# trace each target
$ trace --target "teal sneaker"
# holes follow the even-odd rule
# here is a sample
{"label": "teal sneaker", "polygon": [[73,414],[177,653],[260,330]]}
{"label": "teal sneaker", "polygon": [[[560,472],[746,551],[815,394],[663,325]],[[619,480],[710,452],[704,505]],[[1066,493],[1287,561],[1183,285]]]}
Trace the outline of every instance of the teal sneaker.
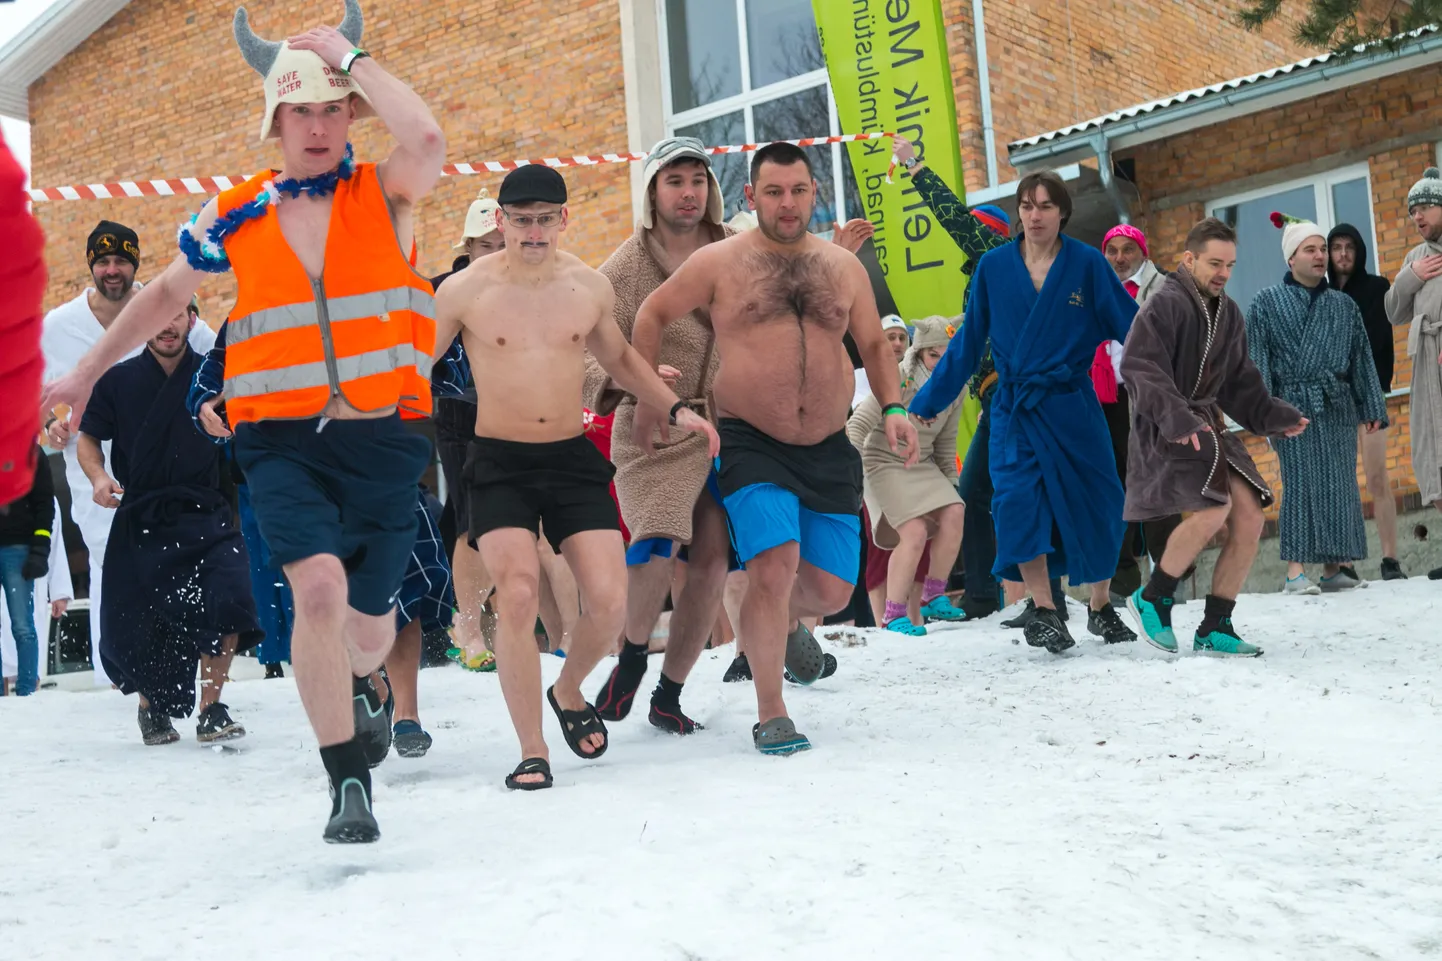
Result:
{"label": "teal sneaker", "polygon": [[1142,629],[1143,636],[1153,646],[1167,653],[1178,654],[1178,643],[1171,625],[1171,611],[1174,598],[1168,597],[1159,598],[1159,603],[1153,603],[1143,597],[1142,589],[1138,588],[1127,600],[1127,607],[1136,618]]}
{"label": "teal sneaker", "polygon": [[947,595],[941,594],[920,608],[920,613],[924,620],[949,621],[953,622],[967,620],[967,615],[964,610],[956,607]]}
{"label": "teal sneaker", "polygon": [[1199,633],[1194,637],[1194,652],[1218,656],[1257,657],[1264,653],[1262,649],[1242,640],[1233,629],[1231,619],[1227,617],[1222,619],[1218,629],[1211,632],[1204,636]]}
{"label": "teal sneaker", "polygon": [[916,637],[927,635],[927,627],[912,624],[907,616],[903,615],[885,625],[885,630],[903,635]]}

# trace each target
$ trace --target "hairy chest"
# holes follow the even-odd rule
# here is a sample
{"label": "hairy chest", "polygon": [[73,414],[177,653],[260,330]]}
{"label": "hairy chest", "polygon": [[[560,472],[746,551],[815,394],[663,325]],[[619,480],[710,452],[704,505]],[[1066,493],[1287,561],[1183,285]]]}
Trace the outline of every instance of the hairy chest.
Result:
{"label": "hairy chest", "polygon": [[744,335],[761,328],[811,328],[840,336],[848,326],[852,296],[840,271],[819,254],[782,255],[770,252],[753,252],[742,257],[734,276],[722,284],[716,299],[715,324],[727,332]]}

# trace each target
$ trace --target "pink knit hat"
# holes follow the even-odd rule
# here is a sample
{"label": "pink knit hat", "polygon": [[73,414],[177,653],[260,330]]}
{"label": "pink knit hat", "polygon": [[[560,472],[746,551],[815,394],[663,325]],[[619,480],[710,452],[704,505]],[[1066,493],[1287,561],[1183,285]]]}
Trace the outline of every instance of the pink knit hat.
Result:
{"label": "pink knit hat", "polygon": [[1146,236],[1141,230],[1129,224],[1119,224],[1107,232],[1103,240],[1103,248],[1112,239],[1118,236],[1133,240],[1142,251],[1144,257],[1150,257]]}

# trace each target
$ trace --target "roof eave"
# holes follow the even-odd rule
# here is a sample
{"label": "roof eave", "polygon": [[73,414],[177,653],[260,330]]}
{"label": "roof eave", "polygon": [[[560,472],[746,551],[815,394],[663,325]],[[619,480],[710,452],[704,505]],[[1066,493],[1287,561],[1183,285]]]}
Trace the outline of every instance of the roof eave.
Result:
{"label": "roof eave", "polygon": [[59,0],[43,12],[0,50],[0,116],[23,121],[29,121],[29,87],[98,30],[127,4],[129,0]]}
{"label": "roof eave", "polygon": [[1126,149],[1317,95],[1322,85],[1335,90],[1339,80],[1349,87],[1416,68],[1418,59],[1442,59],[1442,34],[1433,33],[1397,52],[1382,51],[1279,75],[1233,89],[1210,94],[1123,120],[1109,121],[1085,130],[1019,148],[1007,147],[1011,164],[1022,172],[1095,158],[1098,139],[1103,137],[1113,150]]}

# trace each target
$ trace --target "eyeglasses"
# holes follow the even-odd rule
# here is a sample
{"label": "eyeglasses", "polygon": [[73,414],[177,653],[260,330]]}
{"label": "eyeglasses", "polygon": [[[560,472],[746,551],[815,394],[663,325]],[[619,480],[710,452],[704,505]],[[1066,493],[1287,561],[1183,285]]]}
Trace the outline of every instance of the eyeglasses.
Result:
{"label": "eyeglasses", "polygon": [[561,213],[545,213],[537,215],[513,214],[508,211],[504,211],[505,219],[512,225],[521,228],[528,228],[534,225],[544,228],[554,226],[561,221]]}

